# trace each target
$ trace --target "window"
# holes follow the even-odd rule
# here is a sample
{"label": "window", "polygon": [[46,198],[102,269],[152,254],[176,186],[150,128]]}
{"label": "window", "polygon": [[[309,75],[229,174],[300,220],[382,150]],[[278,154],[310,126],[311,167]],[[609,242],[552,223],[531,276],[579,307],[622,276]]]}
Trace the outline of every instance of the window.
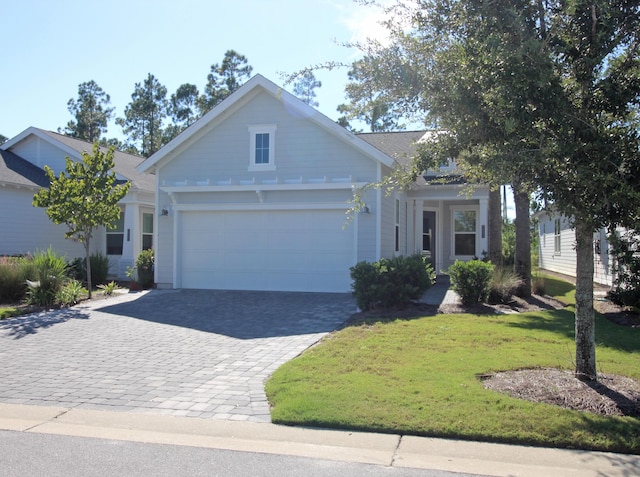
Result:
{"label": "window", "polygon": [[124,214],[121,209],[119,218],[112,224],[115,228],[107,228],[107,255],[122,255],[123,250],[124,234]]}
{"label": "window", "polygon": [[250,139],[250,160],[249,171],[266,170],[275,170],[275,133],[277,129],[275,125],[258,125],[249,127]]}
{"label": "window", "polygon": [[153,214],[149,213],[142,213],[142,249],[145,250],[153,248]]}
{"label": "window", "polygon": [[476,256],[476,217],[477,215],[475,210],[453,210],[454,234],[454,249],[453,251],[455,256]]}
{"label": "window", "polygon": [[396,198],[395,203],[395,251],[398,252],[400,251],[399,235],[400,223],[400,200]]}
{"label": "window", "polygon": [[558,219],[555,219],[554,236],[554,254],[556,255],[560,255],[561,253],[561,221],[558,217]]}

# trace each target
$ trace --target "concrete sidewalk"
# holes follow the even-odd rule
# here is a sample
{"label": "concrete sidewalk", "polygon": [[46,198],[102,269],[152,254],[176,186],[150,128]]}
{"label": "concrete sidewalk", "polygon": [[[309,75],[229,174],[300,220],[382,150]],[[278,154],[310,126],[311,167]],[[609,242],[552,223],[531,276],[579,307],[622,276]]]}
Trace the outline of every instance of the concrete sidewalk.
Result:
{"label": "concrete sidewalk", "polygon": [[288,427],[266,423],[240,422],[107,411],[54,407],[0,404],[0,430],[98,438],[116,440],[189,446],[304,457],[387,466],[460,472],[492,476],[597,477],[624,477],[640,475],[640,456],[570,450],[538,448],[408,436]]}

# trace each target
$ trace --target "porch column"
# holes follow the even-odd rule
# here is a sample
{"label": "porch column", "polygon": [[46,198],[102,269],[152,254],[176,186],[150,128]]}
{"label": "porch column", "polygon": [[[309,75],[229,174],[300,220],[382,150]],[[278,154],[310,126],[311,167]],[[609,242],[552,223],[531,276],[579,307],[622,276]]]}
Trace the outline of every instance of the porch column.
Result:
{"label": "porch column", "polygon": [[489,202],[488,198],[480,198],[479,201],[479,227],[480,227],[478,239],[478,257],[482,258],[484,252],[489,253],[488,232],[488,210]]}

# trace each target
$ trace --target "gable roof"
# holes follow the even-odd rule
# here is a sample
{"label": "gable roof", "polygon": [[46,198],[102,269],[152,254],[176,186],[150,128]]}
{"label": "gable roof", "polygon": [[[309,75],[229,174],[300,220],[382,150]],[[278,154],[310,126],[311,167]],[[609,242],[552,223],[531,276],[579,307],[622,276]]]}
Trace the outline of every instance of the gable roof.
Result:
{"label": "gable roof", "polygon": [[137,170],[141,172],[154,172],[158,164],[162,161],[170,160],[178,148],[202,136],[212,126],[237,109],[252,97],[263,91],[280,101],[291,111],[310,120],[340,140],[350,145],[371,158],[389,167],[393,167],[394,161],[390,156],[358,137],[312,107],[261,75],[257,74],[244,84],[237,90],[158,151],[139,165]]}
{"label": "gable roof", "polygon": [[[76,160],[80,160],[83,152],[91,152],[93,149],[93,144],[87,141],[74,138],[57,133],[33,127],[30,127],[18,135],[1,145],[0,149],[9,152],[13,147],[31,136],[34,136],[46,141],[60,149],[69,157]],[[131,182],[133,189],[151,192],[155,191],[155,178],[150,175],[138,172],[136,168],[144,159],[138,156],[116,150],[114,153],[114,170],[117,175]],[[40,168],[32,164],[32,166],[44,173]],[[101,151],[106,151],[107,147],[101,147]],[[23,159],[21,159],[26,162],[30,162]],[[44,186],[48,186],[48,182]]]}
{"label": "gable roof", "polygon": [[20,186],[37,188],[49,186],[49,181],[44,171],[40,168],[11,152],[0,149],[0,184],[11,184]]}

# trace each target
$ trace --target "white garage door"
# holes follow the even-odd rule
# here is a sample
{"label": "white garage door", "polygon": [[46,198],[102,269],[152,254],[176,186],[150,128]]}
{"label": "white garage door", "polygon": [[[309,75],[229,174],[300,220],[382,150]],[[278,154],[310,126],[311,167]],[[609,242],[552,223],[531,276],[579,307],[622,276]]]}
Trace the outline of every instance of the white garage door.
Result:
{"label": "white garage door", "polygon": [[182,235],[178,253],[182,288],[253,290],[348,292],[350,287],[349,267],[354,264],[354,227],[343,228],[345,216],[342,211],[328,210],[296,211],[260,211],[182,212]]}

